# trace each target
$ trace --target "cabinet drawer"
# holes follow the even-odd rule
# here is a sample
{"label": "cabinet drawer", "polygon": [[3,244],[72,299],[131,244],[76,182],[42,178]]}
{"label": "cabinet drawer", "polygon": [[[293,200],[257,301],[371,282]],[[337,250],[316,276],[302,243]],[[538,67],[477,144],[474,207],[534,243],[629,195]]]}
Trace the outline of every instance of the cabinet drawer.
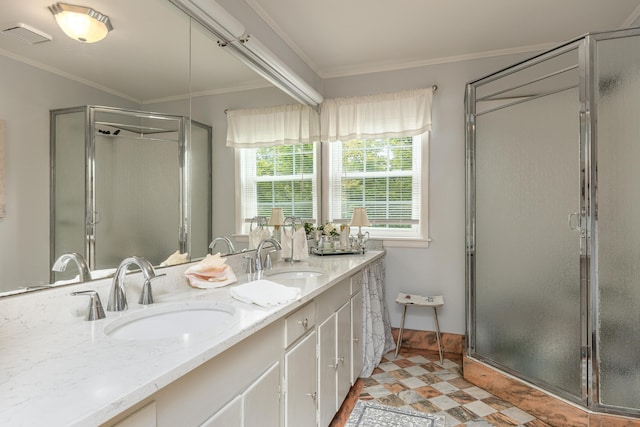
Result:
{"label": "cabinet drawer", "polygon": [[316,315],[319,323],[322,322],[334,313],[348,301],[350,297],[351,278],[349,277],[336,284],[316,298],[316,306],[317,304]]}
{"label": "cabinet drawer", "polygon": [[285,348],[288,347],[300,337],[315,326],[315,304],[311,302],[285,318]]}
{"label": "cabinet drawer", "polygon": [[364,279],[363,278],[364,271],[360,271],[359,272],[352,276],[351,279],[351,293],[352,297],[354,295],[362,289]]}

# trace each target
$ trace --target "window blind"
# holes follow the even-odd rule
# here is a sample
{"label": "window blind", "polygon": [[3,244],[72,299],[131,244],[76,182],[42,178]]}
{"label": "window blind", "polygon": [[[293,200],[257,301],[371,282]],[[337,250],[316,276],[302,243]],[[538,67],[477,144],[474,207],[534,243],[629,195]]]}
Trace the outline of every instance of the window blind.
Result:
{"label": "window blind", "polygon": [[349,222],[355,207],[366,207],[368,216],[372,223],[376,236],[415,237],[419,234],[419,228],[421,217],[421,177],[422,137],[390,138],[371,140],[356,139],[344,142],[340,141],[330,144],[330,158],[332,175],[329,198],[331,222]]}

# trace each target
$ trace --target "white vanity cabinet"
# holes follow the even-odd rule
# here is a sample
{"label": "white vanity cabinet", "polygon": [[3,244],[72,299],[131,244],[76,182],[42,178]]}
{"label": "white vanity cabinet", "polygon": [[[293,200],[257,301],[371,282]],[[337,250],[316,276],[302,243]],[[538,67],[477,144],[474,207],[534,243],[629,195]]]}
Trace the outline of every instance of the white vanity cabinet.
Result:
{"label": "white vanity cabinet", "polygon": [[243,393],[243,427],[278,427],[281,425],[280,420],[280,364],[278,361]]}
{"label": "white vanity cabinet", "polygon": [[364,303],[362,285],[363,287],[363,276],[364,272],[360,272],[351,277],[351,298],[350,302],[351,308],[351,371],[350,373],[351,385],[355,384],[362,370],[364,362],[364,350],[363,346],[364,342],[363,336],[364,330]]}
{"label": "white vanity cabinet", "polygon": [[188,426],[261,427],[280,427],[280,387],[282,348],[282,335],[285,322],[281,319],[248,337],[155,393],[136,406],[105,424],[112,426],[134,414],[137,410],[151,402],[155,402],[156,414],[156,426],[161,427]]}
{"label": "white vanity cabinet", "polygon": [[316,427],[316,400],[317,396],[316,365],[315,300],[285,318],[284,344],[285,344],[283,389],[284,401],[284,427]]}
{"label": "white vanity cabinet", "polygon": [[202,424],[202,427],[243,427],[243,397],[240,395],[235,398]]}
{"label": "white vanity cabinet", "polygon": [[285,398],[284,411],[284,426],[289,427],[316,427],[316,406],[317,394],[316,371],[316,332],[312,331],[289,351],[285,355],[285,381],[284,394]]}
{"label": "white vanity cabinet", "polygon": [[132,421],[140,419],[143,408],[149,426],[255,427],[328,427],[361,372],[363,364],[364,305],[363,300],[363,269],[330,287],[300,307],[239,342],[227,350],[162,389],[106,424],[112,426],[122,421],[124,425],[140,425],[127,423],[129,416]]}
{"label": "white vanity cabinet", "polygon": [[319,324],[317,331],[318,355],[318,426],[323,427],[328,426],[349,391],[351,384],[351,322],[350,287],[351,279],[346,279],[341,282],[317,298],[317,313]]}
{"label": "white vanity cabinet", "polygon": [[280,427],[279,402],[280,363],[276,362],[259,378],[240,395],[235,398],[202,424],[202,427]]}

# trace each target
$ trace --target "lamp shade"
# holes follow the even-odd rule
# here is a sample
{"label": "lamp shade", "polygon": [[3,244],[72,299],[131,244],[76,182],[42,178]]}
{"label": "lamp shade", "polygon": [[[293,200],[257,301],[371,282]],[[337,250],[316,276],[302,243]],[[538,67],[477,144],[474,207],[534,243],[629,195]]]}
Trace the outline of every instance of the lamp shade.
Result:
{"label": "lamp shade", "polygon": [[109,31],[113,30],[109,17],[88,7],[82,6],[72,5],[64,3],[57,3],[49,7],[60,27],[67,36],[83,43],[93,43],[101,40],[105,38]]}
{"label": "lamp shade", "polygon": [[283,210],[282,208],[272,208],[272,212],[269,221],[268,225],[271,226],[277,226],[282,225],[284,221],[284,217]]}
{"label": "lamp shade", "polygon": [[368,218],[367,213],[365,207],[355,207],[352,218],[349,226],[360,226],[358,227],[367,226],[372,226]]}

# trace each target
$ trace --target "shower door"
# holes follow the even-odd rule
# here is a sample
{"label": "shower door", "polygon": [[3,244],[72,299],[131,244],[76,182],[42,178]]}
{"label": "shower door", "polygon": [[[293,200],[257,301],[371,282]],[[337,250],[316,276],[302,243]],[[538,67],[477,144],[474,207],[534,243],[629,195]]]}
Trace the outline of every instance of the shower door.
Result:
{"label": "shower door", "polygon": [[560,52],[503,74],[498,74],[468,88],[467,96],[471,98],[472,111],[468,111],[474,133],[468,146],[468,227],[470,232],[467,243],[470,287],[469,352],[475,357],[551,389],[577,402],[586,399],[586,387],[582,377],[586,373],[583,355],[588,336],[581,320],[586,298],[586,208],[583,158],[580,141],[580,99],[578,61],[580,54],[578,46],[568,46]]}
{"label": "shower door", "polygon": [[104,269],[118,265],[124,254],[135,255],[141,254],[154,265],[158,265],[177,249],[184,253],[185,241],[183,229],[183,188],[184,118],[177,116],[163,115],[93,106],[90,110],[91,118],[90,132],[93,139],[89,172],[93,195],[87,198],[88,205],[87,216],[91,222],[88,228],[89,258],[95,269]]}
{"label": "shower door", "polygon": [[597,107],[596,147],[594,158],[597,162],[597,196],[593,228],[597,231],[597,244],[594,251],[597,262],[592,269],[592,277],[595,281],[593,325],[597,338],[595,347],[594,376],[598,382],[594,387],[593,403],[637,416],[640,405],[640,289],[640,142],[640,37],[637,30],[593,36],[594,53],[595,103]]}

